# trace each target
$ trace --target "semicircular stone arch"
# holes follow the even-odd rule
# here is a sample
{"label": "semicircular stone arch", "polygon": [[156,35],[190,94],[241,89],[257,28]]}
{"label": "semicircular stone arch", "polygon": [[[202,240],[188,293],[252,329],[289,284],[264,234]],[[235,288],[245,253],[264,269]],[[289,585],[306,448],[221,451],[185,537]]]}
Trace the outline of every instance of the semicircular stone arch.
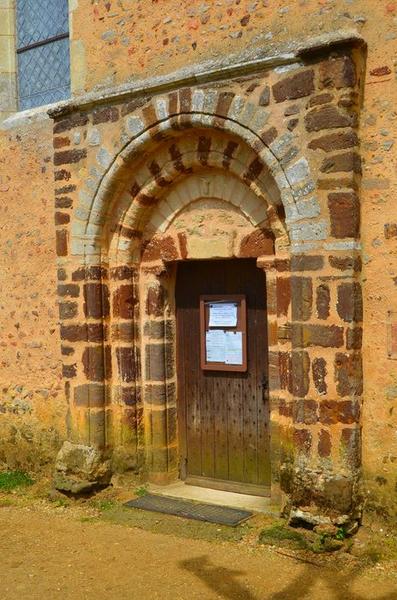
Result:
{"label": "semicircular stone arch", "polygon": [[[223,185],[234,185],[235,189],[229,189],[230,195],[236,195],[243,210],[248,211],[258,227],[265,223],[273,229],[279,246],[286,248],[289,242],[283,216],[284,210],[272,180],[267,172],[256,175],[247,165],[255,163],[255,155],[249,148],[229,139],[192,132],[188,140],[165,142],[159,150],[133,169],[133,178],[112,204],[102,232],[102,238],[98,237],[98,246],[109,246],[109,259],[112,263],[115,252],[122,253],[131,261],[131,257],[136,255],[144,231],[152,217],[152,213],[162,202],[162,208],[171,219],[173,211],[164,199],[172,195],[174,187],[184,181],[187,190],[193,174],[203,173],[214,170],[224,174]],[[228,149],[237,150],[236,156],[225,153]],[[175,157],[170,161],[170,155]]]}
{"label": "semicircular stone arch", "polygon": [[[311,213],[306,214],[304,204],[299,208],[299,199],[307,196],[315,189],[307,159],[300,154],[301,149],[289,131],[279,134],[272,122],[272,114],[263,108],[254,105],[241,96],[236,95],[227,102],[228,110],[225,115],[224,93],[215,91],[195,90],[192,95],[189,113],[187,102],[182,95],[178,105],[187,112],[174,112],[176,99],[174,93],[156,99],[132,116],[126,117],[121,137],[116,144],[121,148],[115,156],[103,146],[98,152],[92,173],[79,193],[80,200],[75,213],[75,224],[71,242],[73,255],[97,254],[95,240],[101,237],[99,230],[105,222],[110,208],[128,183],[135,165],[150,155],[163,142],[176,137],[185,137],[193,131],[202,129],[220,133],[219,139],[227,140],[229,135],[242,149],[249,149],[252,159],[244,164],[247,178],[251,178],[250,185],[254,185],[261,175],[267,174],[267,187],[272,189],[274,195],[278,195],[288,221],[293,221],[308,217],[314,219],[319,216],[319,210],[311,209]],[[231,151],[233,159],[233,147],[226,141],[222,151],[227,155]],[[178,163],[177,150],[172,161]],[[202,106],[202,97],[207,98]],[[208,150],[204,146],[203,155]],[[126,136],[130,140],[125,143]]]}

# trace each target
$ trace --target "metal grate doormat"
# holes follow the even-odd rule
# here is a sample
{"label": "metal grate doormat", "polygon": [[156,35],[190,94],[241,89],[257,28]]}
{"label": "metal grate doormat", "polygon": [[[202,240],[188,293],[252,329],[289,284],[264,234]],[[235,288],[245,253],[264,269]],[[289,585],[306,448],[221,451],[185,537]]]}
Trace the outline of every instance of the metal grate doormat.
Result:
{"label": "metal grate doormat", "polygon": [[136,508],[156,512],[178,516],[191,519],[224,525],[236,526],[251,517],[254,513],[247,511],[226,507],[195,502],[157,495],[147,494],[138,498],[125,503],[125,507]]}

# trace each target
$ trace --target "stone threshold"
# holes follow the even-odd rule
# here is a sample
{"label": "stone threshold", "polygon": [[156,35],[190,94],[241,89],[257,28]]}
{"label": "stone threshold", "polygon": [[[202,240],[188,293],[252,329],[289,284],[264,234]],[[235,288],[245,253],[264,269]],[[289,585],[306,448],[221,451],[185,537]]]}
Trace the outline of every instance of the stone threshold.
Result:
{"label": "stone threshold", "polygon": [[184,482],[179,481],[174,483],[163,486],[153,484],[149,484],[148,491],[153,494],[174,498],[190,500],[232,508],[248,510],[257,513],[262,513],[274,516],[279,516],[279,512],[271,502],[270,498],[243,494],[218,490],[185,484]]}

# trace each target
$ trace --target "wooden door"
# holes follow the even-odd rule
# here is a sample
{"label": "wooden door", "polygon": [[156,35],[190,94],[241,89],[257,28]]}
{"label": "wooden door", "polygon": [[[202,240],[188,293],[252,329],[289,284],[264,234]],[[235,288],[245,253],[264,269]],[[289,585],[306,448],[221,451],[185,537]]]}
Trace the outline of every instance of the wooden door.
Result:
{"label": "wooden door", "polygon": [[[270,486],[269,425],[269,408],[267,387],[268,373],[268,356],[265,277],[252,259],[197,261],[183,262],[178,265],[176,289],[177,334],[178,410],[178,424],[180,439],[181,478],[192,484],[254,494],[268,495]],[[202,294],[245,294],[247,304],[247,353],[248,367],[246,372],[203,371],[200,367],[200,330],[199,299]]]}

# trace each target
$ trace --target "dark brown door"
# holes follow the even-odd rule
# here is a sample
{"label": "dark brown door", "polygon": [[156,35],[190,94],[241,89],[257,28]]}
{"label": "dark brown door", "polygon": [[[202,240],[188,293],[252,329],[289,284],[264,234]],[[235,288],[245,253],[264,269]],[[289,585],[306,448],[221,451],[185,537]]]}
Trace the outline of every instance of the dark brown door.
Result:
{"label": "dark brown door", "polygon": [[[181,462],[181,478],[192,484],[257,494],[268,495],[270,483],[269,431],[269,408],[267,387],[268,369],[268,357],[265,276],[256,266],[255,260],[247,259],[229,260],[197,261],[183,262],[178,265],[176,291],[177,325],[178,399],[178,424],[180,436]],[[200,334],[199,297],[204,294],[245,294],[247,303],[247,373],[204,371],[200,369]]]}

